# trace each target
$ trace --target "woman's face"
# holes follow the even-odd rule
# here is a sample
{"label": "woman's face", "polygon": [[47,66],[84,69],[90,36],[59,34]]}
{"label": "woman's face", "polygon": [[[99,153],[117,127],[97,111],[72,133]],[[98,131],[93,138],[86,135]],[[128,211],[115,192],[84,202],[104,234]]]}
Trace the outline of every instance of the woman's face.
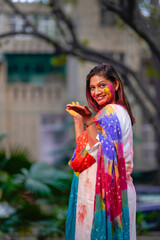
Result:
{"label": "woman's face", "polygon": [[106,79],[105,77],[97,75],[95,75],[90,78],[90,93],[93,98],[97,103],[99,106],[103,107],[107,104],[115,103],[115,89],[114,85],[111,81]]}

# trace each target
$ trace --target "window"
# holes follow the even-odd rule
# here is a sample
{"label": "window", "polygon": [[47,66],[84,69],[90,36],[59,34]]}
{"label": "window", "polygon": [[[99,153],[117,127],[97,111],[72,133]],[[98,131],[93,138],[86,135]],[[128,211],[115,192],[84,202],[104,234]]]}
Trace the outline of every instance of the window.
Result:
{"label": "window", "polygon": [[60,115],[43,115],[41,119],[40,136],[40,160],[43,161],[50,163],[53,163],[59,159],[65,157],[67,153],[63,150],[68,143],[69,139],[69,133],[65,126],[66,126],[66,117],[63,115],[58,114]]}
{"label": "window", "polygon": [[61,55],[47,54],[6,54],[5,56],[6,60],[8,63],[8,82],[19,82],[17,81],[23,82],[36,83],[40,83],[40,84],[49,82],[58,81],[59,80],[64,82],[65,81],[66,69],[66,60],[62,62],[59,62],[57,67],[57,59],[61,59]]}
{"label": "window", "polygon": [[10,29],[13,31],[18,31],[16,32],[21,31],[29,31],[30,29],[30,27],[25,24],[25,21],[21,16],[17,15],[10,15],[9,17],[9,21]]}
{"label": "window", "polygon": [[18,65],[17,64],[13,64],[8,66],[8,70],[9,74],[13,73],[17,73],[18,71]]}
{"label": "window", "polygon": [[40,64],[37,64],[35,68],[35,71],[38,73],[43,73],[44,71],[44,65]]}
{"label": "window", "polygon": [[46,15],[47,16],[43,15],[45,16],[38,16],[37,19],[37,23],[38,29],[39,31],[48,35],[52,36],[56,34],[56,27],[55,20]]}
{"label": "window", "polygon": [[28,73],[30,70],[30,68],[29,64],[25,64],[24,67],[24,72]]}
{"label": "window", "polygon": [[[37,26],[39,31],[46,34],[51,35],[53,35],[52,36],[56,34],[56,27],[55,20],[49,16],[45,15],[37,16],[39,15],[31,15],[31,14],[27,16],[28,20],[33,24]],[[9,22],[9,26],[12,31],[25,31],[29,32],[31,31],[31,27],[26,24],[24,19],[21,16],[17,15],[10,15],[8,16]]]}

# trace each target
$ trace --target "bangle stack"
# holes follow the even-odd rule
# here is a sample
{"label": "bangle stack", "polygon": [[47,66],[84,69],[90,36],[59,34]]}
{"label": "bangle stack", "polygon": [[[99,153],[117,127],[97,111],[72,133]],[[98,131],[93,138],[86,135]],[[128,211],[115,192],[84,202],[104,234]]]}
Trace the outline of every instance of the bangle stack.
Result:
{"label": "bangle stack", "polygon": [[86,128],[95,123],[94,121],[93,121],[89,123],[85,123],[85,126]]}

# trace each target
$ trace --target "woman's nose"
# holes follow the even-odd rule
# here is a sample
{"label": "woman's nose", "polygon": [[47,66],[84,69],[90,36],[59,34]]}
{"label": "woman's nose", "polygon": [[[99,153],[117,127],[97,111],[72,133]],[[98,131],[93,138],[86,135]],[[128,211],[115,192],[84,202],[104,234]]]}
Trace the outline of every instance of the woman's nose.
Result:
{"label": "woman's nose", "polygon": [[100,89],[98,88],[96,88],[95,91],[95,95],[97,95],[101,93]]}

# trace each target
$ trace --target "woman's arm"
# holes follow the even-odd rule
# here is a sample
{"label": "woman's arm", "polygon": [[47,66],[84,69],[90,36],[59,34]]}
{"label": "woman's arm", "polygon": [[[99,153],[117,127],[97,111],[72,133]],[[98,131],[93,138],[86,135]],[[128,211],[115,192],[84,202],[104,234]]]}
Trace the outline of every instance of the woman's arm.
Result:
{"label": "woman's arm", "polygon": [[[66,111],[74,118],[75,131],[75,135],[76,139],[77,141],[77,139],[84,131],[84,124],[83,117],[78,113],[73,110],[72,110],[67,107]],[[79,103],[80,102],[72,102],[72,105],[75,106],[80,106]]]}
{"label": "woman's arm", "polygon": [[77,139],[84,131],[84,125],[83,118],[80,116],[76,117],[74,117],[75,132],[75,133],[76,141]]}
{"label": "woman's arm", "polygon": [[[67,107],[68,111],[73,111],[77,113],[82,117],[82,121],[83,121],[83,119],[87,126],[86,125],[86,130],[88,135],[88,139],[90,147],[92,147],[99,141],[96,138],[96,137],[98,133],[95,126],[91,116],[92,116],[92,112],[91,111],[86,105],[82,106],[78,105],[68,104]],[[75,131],[77,132],[77,136],[79,136],[79,132],[81,134],[82,127],[80,122],[78,122],[75,126]],[[79,131],[78,129],[79,127]],[[84,126],[83,127],[84,129]]]}
{"label": "woman's arm", "polygon": [[86,129],[88,136],[89,143],[90,147],[93,147],[98,141],[96,138],[98,133],[94,123],[91,117],[84,117],[84,120],[86,124]]}

